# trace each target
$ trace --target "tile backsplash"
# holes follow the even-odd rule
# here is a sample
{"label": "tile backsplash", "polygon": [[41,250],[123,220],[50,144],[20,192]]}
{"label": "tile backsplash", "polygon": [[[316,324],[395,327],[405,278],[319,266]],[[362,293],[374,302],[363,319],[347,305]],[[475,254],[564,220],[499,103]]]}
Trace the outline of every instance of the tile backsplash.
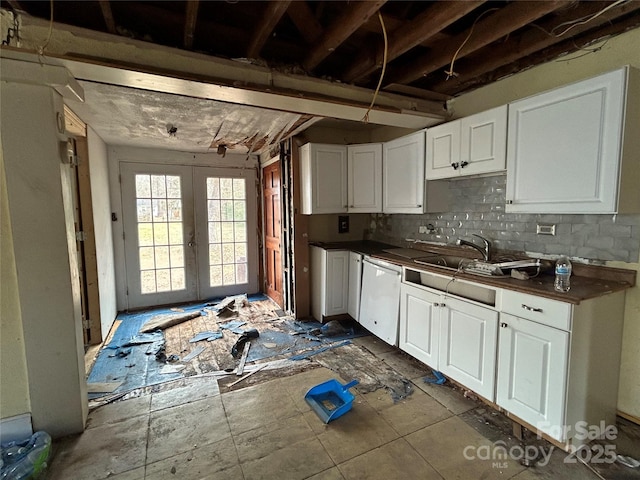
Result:
{"label": "tile backsplash", "polygon": [[[640,215],[564,214],[518,214],[505,212],[506,174],[499,175],[449,180],[451,198],[449,212],[418,215],[410,214],[371,214],[367,235],[368,239],[404,246],[408,238],[453,245],[458,237],[470,237],[472,233],[483,235],[492,241],[494,249],[524,252],[531,254],[558,255],[562,254],[599,263],[608,259],[634,263],[639,261],[640,241]],[[536,234],[537,224],[556,224],[556,236]],[[421,226],[434,226],[430,233],[419,233]]]}

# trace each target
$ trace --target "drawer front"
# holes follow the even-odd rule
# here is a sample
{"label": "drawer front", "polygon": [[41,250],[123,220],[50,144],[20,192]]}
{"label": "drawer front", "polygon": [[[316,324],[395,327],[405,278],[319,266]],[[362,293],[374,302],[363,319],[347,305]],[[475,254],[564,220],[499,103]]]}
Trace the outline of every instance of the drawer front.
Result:
{"label": "drawer front", "polygon": [[527,319],[556,328],[567,331],[571,331],[571,323],[572,305],[570,304],[542,297],[520,293],[504,289],[502,297],[502,307],[501,311],[519,317]]}

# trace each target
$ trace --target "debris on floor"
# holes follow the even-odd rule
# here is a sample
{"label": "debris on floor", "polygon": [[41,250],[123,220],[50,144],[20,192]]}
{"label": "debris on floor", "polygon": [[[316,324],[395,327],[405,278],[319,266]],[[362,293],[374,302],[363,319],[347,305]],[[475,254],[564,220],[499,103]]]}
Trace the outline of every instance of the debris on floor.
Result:
{"label": "debris on floor", "polygon": [[248,303],[247,294],[232,296],[227,297],[218,303],[216,304],[211,303],[206,306],[212,306],[218,316],[225,314],[230,314],[237,313],[239,309],[247,305]]}
{"label": "debris on floor", "polygon": [[194,343],[205,340],[208,341],[212,341],[223,337],[223,333],[219,331],[207,331],[199,333],[189,340],[189,343]]}
{"label": "debris on floor", "polygon": [[259,338],[259,334],[258,329],[252,328],[242,332],[242,333],[236,342],[231,349],[231,353],[234,358],[237,358],[240,353],[240,348],[251,339]]}
{"label": "debris on floor", "polygon": [[52,440],[49,434],[43,431],[37,431],[29,438],[19,441],[15,441],[9,442],[0,446],[0,478],[5,479],[20,479],[37,478],[46,469],[48,460],[51,452],[51,444]]}
{"label": "debris on floor", "polygon": [[145,323],[139,331],[141,333],[147,333],[159,330],[164,330],[178,324],[201,316],[201,311],[193,312],[178,314],[164,314],[158,315]]}
{"label": "debris on floor", "polygon": [[91,383],[87,383],[87,389],[88,393],[111,393],[115,391],[124,382],[120,381],[121,382],[111,382]]}
{"label": "debris on floor", "polygon": [[189,354],[182,358],[182,362],[185,363],[190,361],[195,358],[203,352],[204,352],[205,348],[205,347],[201,346],[199,347],[198,347],[194,350],[189,353]]}

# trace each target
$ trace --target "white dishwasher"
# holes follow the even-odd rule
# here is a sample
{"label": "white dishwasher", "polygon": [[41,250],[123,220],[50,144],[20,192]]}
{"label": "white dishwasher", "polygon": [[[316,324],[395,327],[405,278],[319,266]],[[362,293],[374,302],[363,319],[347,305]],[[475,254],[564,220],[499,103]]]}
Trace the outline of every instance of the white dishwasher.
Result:
{"label": "white dishwasher", "polygon": [[394,346],[398,345],[399,308],[400,302],[401,267],[382,260],[365,257],[363,265],[361,299],[359,320],[362,326],[381,339]]}

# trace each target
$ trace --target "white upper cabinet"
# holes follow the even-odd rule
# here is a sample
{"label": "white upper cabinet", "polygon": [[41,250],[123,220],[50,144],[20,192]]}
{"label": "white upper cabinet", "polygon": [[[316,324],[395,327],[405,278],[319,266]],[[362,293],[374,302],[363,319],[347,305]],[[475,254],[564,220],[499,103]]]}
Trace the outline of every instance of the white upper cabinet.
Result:
{"label": "white upper cabinet", "polygon": [[506,159],[507,117],[507,105],[493,109],[427,129],[426,146],[426,176],[427,180],[497,172],[505,169]]}
{"label": "white upper cabinet", "polygon": [[640,195],[637,182],[640,177],[639,162],[623,162],[624,154],[637,156],[640,146],[638,127],[640,120],[640,97],[638,71],[626,67],[621,69],[518,101],[509,105],[509,128],[507,152],[506,212],[546,213],[620,213],[640,211]]}
{"label": "white upper cabinet", "polygon": [[347,147],[348,161],[348,213],[382,213],[382,143],[371,144],[351,145]]}
{"label": "white upper cabinet", "polygon": [[425,189],[424,169],[425,135],[424,130],[384,143],[383,148],[383,213],[425,213]]}
{"label": "white upper cabinet", "polygon": [[301,214],[318,214],[341,213],[347,212],[347,147],[342,145],[317,144],[310,143],[300,146]]}

